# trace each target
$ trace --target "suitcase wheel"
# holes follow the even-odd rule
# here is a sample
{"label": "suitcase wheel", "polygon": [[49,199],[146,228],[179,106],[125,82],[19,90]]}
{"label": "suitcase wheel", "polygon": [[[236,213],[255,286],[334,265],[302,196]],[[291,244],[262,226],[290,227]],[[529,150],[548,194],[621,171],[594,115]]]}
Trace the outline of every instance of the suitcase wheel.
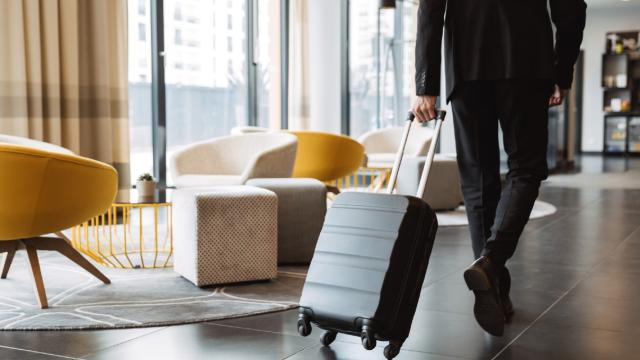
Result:
{"label": "suitcase wheel", "polygon": [[300,313],[297,324],[299,334],[304,337],[310,335],[312,330],[311,325],[309,320],[305,315],[301,314]]}
{"label": "suitcase wheel", "polygon": [[337,334],[335,331],[330,331],[330,330],[324,332],[321,337],[320,340],[323,346],[328,346],[332,343],[333,343],[336,338]]}
{"label": "suitcase wheel", "polygon": [[384,348],[384,355],[386,359],[392,359],[399,355],[401,344],[400,342],[392,341]]}
{"label": "suitcase wheel", "polygon": [[371,350],[375,348],[376,346],[376,339],[375,339],[373,331],[367,326],[363,326],[361,334],[361,342],[363,347],[367,350]]}

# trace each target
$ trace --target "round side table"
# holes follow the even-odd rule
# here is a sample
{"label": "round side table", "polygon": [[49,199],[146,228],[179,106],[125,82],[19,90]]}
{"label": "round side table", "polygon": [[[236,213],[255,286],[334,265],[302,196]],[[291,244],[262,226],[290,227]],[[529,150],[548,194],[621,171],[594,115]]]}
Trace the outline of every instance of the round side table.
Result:
{"label": "round side table", "polygon": [[73,228],[71,236],[72,246],[102,265],[115,268],[143,269],[172,267],[173,246],[172,229],[172,217],[171,190],[157,190],[153,197],[139,197],[135,190],[123,190],[118,193],[115,201],[107,212]]}

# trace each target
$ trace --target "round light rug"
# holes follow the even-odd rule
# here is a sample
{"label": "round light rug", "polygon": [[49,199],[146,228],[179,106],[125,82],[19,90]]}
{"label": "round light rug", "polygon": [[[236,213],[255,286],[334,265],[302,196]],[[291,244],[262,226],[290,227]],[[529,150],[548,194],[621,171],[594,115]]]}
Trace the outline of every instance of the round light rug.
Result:
{"label": "round light rug", "polygon": [[640,189],[640,170],[630,170],[623,172],[589,173],[570,174],[558,175],[552,175],[544,182],[545,186],[572,188],[614,189]]}
{"label": "round light rug", "polygon": [[57,330],[129,328],[181,324],[231,318],[284,310],[296,307],[303,286],[306,268],[302,267],[281,268],[276,280],[202,289],[195,286],[170,269],[150,270],[129,270],[100,268],[111,280],[113,284],[105,285],[66,259],[54,253],[39,252],[50,308],[42,311],[37,304],[24,252],[18,252],[7,278],[0,281],[0,330]]}
{"label": "round light rug", "polygon": [[[456,210],[450,211],[440,211],[436,213],[439,226],[463,226],[468,225],[468,222],[464,206],[459,206]],[[531,214],[530,219],[540,218],[551,215],[557,211],[556,207],[551,204],[541,201],[536,201]]]}

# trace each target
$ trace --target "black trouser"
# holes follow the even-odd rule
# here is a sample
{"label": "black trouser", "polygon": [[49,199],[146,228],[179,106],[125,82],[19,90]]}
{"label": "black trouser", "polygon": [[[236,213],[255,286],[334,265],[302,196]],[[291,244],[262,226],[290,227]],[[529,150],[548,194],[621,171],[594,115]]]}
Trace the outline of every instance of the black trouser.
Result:
{"label": "black trouser", "polygon": [[[548,176],[546,156],[548,139],[548,101],[553,88],[549,81],[532,80],[468,81],[457,86],[451,100],[453,111],[458,162],[462,190],[468,217],[473,249],[475,257],[488,256],[496,266],[502,266],[514,253],[519,238],[528,220],[542,180]],[[504,146],[508,156],[508,172],[504,189],[501,189],[498,123],[503,131]]]}

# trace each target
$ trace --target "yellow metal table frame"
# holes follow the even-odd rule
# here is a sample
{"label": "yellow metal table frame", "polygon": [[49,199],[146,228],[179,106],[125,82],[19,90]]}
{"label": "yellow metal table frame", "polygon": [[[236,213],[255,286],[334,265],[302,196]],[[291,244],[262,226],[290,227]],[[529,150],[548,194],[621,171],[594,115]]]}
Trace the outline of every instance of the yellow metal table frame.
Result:
{"label": "yellow metal table frame", "polygon": [[391,168],[362,167],[355,172],[342,178],[329,182],[328,185],[334,186],[341,190],[358,189],[370,192],[380,192],[384,189],[389,179],[391,172]]}
{"label": "yellow metal table frame", "polygon": [[[173,246],[172,229],[172,204],[167,202],[114,203],[107,212],[73,228],[71,240],[74,248],[86,255],[100,264],[108,267],[136,269],[143,268],[163,268],[172,267]],[[145,217],[143,213],[144,209],[151,209],[153,213],[153,219],[151,239],[145,236]],[[163,239],[159,239],[160,234],[159,214],[162,208],[166,210],[166,227]],[[137,221],[132,221],[132,217],[137,212]]]}

